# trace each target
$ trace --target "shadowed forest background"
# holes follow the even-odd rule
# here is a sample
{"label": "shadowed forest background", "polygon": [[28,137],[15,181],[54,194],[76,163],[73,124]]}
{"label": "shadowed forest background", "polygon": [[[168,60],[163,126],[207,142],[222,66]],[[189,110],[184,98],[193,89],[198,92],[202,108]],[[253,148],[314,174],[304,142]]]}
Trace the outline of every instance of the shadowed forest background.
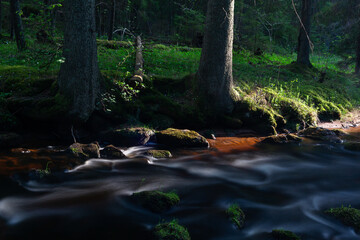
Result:
{"label": "shadowed forest background", "polygon": [[360,144],[360,0],[4,0],[0,1],[0,240],[39,239],[101,239],[208,240],[212,239],[277,240],[351,240],[359,238],[360,222],[359,160]]}

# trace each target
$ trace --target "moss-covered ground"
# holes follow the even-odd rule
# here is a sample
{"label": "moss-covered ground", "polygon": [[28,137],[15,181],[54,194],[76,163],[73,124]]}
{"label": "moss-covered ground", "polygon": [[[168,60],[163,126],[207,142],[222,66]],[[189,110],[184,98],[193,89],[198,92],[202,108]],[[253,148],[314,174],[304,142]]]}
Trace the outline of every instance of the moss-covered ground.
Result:
{"label": "moss-covered ground", "polygon": [[[255,130],[272,133],[282,129],[296,130],[307,125],[313,125],[319,120],[327,121],[341,118],[346,113],[360,105],[360,96],[359,79],[352,75],[353,66],[341,68],[339,57],[313,54],[312,59],[314,68],[306,68],[293,63],[296,56],[292,54],[280,55],[273,53],[265,53],[261,56],[255,56],[247,50],[235,50],[234,55],[234,80],[241,98],[236,107],[234,115],[238,127],[242,124]],[[129,86],[125,81],[133,73],[135,53],[131,42],[109,42],[105,40],[98,40],[98,48],[99,66],[102,72],[107,90],[98,103],[98,109],[123,121],[140,122],[157,129],[164,129],[172,126],[194,128],[206,127],[207,117],[196,106],[196,94],[192,91],[194,84],[194,74],[197,69],[202,49],[158,44],[145,41],[144,56],[145,63],[144,70],[147,75],[143,87]],[[13,96],[32,97],[46,94],[52,98],[57,94],[55,80],[62,61],[61,52],[61,42],[52,45],[29,42],[29,49],[19,54],[13,41],[3,41],[0,47],[0,94],[1,112],[10,127],[14,113],[13,109],[8,109],[6,100]],[[223,121],[230,125],[234,125],[233,117],[231,121]],[[56,108],[62,109],[63,105]]]}

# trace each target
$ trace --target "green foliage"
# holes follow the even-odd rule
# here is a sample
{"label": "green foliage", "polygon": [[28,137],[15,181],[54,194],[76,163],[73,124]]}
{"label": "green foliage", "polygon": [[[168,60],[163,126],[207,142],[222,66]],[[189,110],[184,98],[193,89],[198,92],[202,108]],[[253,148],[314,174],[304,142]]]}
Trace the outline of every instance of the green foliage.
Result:
{"label": "green foliage", "polygon": [[41,178],[42,178],[51,174],[51,169],[49,168],[49,164],[53,162],[52,161],[48,161],[50,162],[47,162],[46,167],[45,169],[38,169],[36,170],[36,174]]}
{"label": "green foliage", "polygon": [[280,229],[274,229],[272,232],[272,237],[276,240],[300,240],[300,237],[293,233],[293,232]]}
{"label": "green foliage", "polygon": [[166,223],[159,223],[159,224],[155,226],[153,234],[154,234],[154,239],[159,240],[190,240],[191,238],[187,230],[187,229],[180,225],[178,223],[175,219],[170,222]]}
{"label": "green foliage", "polygon": [[232,204],[226,211],[227,216],[230,218],[230,219],[237,227],[239,229],[243,228],[245,223],[245,215],[241,208],[236,204]]}
{"label": "green foliage", "polygon": [[360,232],[360,210],[355,208],[350,207],[352,206],[346,207],[343,206],[339,208],[332,208],[324,212],[327,214],[336,218],[341,221],[345,225],[353,227],[357,232]]}

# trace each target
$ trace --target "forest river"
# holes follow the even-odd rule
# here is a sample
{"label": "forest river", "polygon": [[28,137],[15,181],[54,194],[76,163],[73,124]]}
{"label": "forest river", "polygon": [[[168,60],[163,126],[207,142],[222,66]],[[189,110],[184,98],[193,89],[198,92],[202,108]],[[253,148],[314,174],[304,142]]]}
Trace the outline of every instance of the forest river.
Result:
{"label": "forest river", "polygon": [[[226,239],[266,240],[273,229],[283,229],[292,231],[306,240],[352,240],[360,237],[353,229],[324,214],[325,210],[332,207],[349,206],[360,208],[360,152],[345,151],[342,146],[311,141],[305,141],[299,145],[270,147],[256,147],[256,138],[224,138],[211,142],[214,148],[209,150],[182,150],[173,152],[174,157],[169,159],[153,159],[142,154],[152,146],[128,148],[125,153],[130,159],[120,160],[91,159],[71,170],[51,173],[51,177],[33,178],[27,174],[13,174],[10,180],[4,176],[0,184],[0,239],[137,239],[150,239],[151,229],[160,222],[178,219],[179,223],[186,227],[194,240]],[[164,214],[155,214],[132,203],[129,198],[132,193],[146,190],[175,191],[181,198],[180,204]],[[244,211],[246,215],[245,227],[239,231],[230,221],[224,213],[232,203],[237,203]],[[349,133],[359,136],[360,128],[354,129]],[[26,159],[28,153],[23,152],[21,156]],[[0,155],[3,159],[12,157]]]}

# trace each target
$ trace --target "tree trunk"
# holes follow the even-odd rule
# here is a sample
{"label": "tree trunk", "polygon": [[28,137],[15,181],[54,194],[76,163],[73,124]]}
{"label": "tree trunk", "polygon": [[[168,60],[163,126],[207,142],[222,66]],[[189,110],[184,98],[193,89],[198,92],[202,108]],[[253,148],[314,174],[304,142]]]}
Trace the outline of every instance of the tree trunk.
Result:
{"label": "tree trunk", "polygon": [[356,58],[356,61],[355,74],[360,75],[360,28],[359,30],[357,42]]}
{"label": "tree trunk", "polygon": [[2,35],[2,0],[0,0],[0,38]]}
{"label": "tree trunk", "polygon": [[204,110],[216,115],[231,113],[234,106],[234,102],[232,98],[233,84],[232,66],[233,50],[233,40],[234,8],[234,0],[209,0],[208,5],[204,39],[199,69],[197,74],[198,82],[198,88],[200,96],[200,103],[205,108]]}
{"label": "tree trunk", "polygon": [[10,3],[11,14],[14,31],[18,50],[21,51],[25,49],[26,47],[25,39],[24,34],[22,21],[21,16],[21,10],[19,0],[11,0]]}
{"label": "tree trunk", "polygon": [[110,13],[109,20],[108,37],[108,40],[112,40],[113,38],[114,24],[115,20],[116,0],[112,0],[111,10],[108,12]]}
{"label": "tree trunk", "polygon": [[58,81],[60,93],[66,96],[70,100],[71,104],[70,116],[72,120],[82,122],[87,120],[92,113],[95,107],[95,102],[100,93],[100,74],[97,59],[97,51],[95,25],[95,0],[64,0],[65,23],[63,55],[65,61],[61,66]]}
{"label": "tree trunk", "polygon": [[310,39],[309,41],[311,23],[312,7],[312,1],[314,0],[302,0],[302,6],[301,17],[300,30],[298,40],[298,46],[297,63],[298,63],[311,67],[312,65],[310,61]]}

